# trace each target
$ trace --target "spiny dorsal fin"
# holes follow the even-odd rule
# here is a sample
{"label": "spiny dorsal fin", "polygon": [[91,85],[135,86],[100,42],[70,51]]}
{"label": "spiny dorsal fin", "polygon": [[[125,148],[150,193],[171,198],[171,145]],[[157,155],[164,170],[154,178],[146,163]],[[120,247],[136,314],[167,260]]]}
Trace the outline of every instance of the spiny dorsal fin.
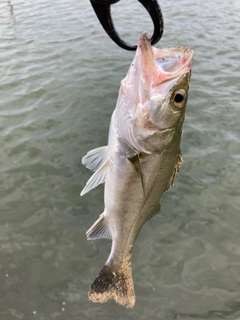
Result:
{"label": "spiny dorsal fin", "polygon": [[144,197],[145,195],[145,189],[143,175],[141,167],[140,158],[140,154],[138,153],[133,157],[127,159],[131,162],[131,163],[136,171],[137,172],[139,173],[141,181],[143,191]]}
{"label": "spiny dorsal fin", "polygon": [[99,169],[107,159],[108,153],[108,146],[104,146],[92,150],[87,153],[82,159],[82,164],[86,166],[89,169],[95,171]]}
{"label": "spiny dorsal fin", "polygon": [[146,222],[150,220],[151,219],[160,212],[161,208],[161,204],[158,202],[152,209],[152,210],[149,217],[147,218]]}
{"label": "spiny dorsal fin", "polygon": [[93,240],[105,238],[108,239],[112,239],[112,237],[109,229],[104,219],[104,215],[102,213],[99,218],[91,227],[86,233],[88,241],[89,240]]}
{"label": "spiny dorsal fin", "polygon": [[80,196],[82,196],[88,192],[92,189],[105,182],[106,174],[108,166],[108,161],[106,161],[91,177],[87,182],[86,185],[80,194]]}
{"label": "spiny dorsal fin", "polygon": [[173,186],[174,183],[177,175],[180,169],[180,166],[183,161],[181,150],[180,150],[178,155],[176,161],[173,171],[172,175],[166,187],[165,191],[168,191],[169,190],[171,186]]}

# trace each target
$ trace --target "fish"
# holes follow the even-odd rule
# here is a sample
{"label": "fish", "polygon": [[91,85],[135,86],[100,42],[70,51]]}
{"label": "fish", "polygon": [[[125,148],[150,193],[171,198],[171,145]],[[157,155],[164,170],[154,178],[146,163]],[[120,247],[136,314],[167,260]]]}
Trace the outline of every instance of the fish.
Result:
{"label": "fish", "polygon": [[180,146],[191,74],[193,51],[187,48],[179,46],[171,48],[157,48],[151,46],[151,35],[147,32],[143,32],[139,38],[137,50],[126,76],[121,82],[117,103],[111,118],[108,139],[108,145],[91,150],[83,157],[82,162],[88,169],[95,171],[80,194],[81,196],[104,182],[104,211],[86,233],[87,239],[92,240],[105,238],[112,240],[111,252],[104,266],[90,287],[88,294],[90,301],[102,303],[112,298],[119,304],[128,308],[134,307],[136,301],[131,266],[131,256],[134,244],[141,229],[146,222],[160,212],[160,199],[163,193],[173,185],[183,160]]}

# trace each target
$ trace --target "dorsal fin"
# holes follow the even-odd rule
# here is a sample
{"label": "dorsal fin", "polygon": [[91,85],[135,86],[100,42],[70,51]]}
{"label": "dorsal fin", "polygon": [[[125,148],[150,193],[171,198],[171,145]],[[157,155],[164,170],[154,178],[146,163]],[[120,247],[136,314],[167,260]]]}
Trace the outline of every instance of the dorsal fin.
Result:
{"label": "dorsal fin", "polygon": [[86,233],[88,241],[89,240],[94,240],[104,238],[108,239],[112,239],[112,237],[110,231],[104,218],[104,216],[102,213],[99,218],[91,227]]}
{"label": "dorsal fin", "polygon": [[158,201],[154,207],[153,207],[149,216],[146,221],[146,222],[150,220],[151,219],[160,212],[161,208],[161,205]]}
{"label": "dorsal fin", "polygon": [[144,179],[141,167],[140,159],[140,155],[138,152],[137,154],[130,158],[127,159],[130,161],[134,168],[136,172],[138,172],[140,176],[143,192],[143,193],[145,197],[145,192]]}
{"label": "dorsal fin", "polygon": [[108,146],[103,146],[89,151],[82,159],[82,164],[86,166],[89,169],[95,171],[99,169],[107,159],[108,153]]}
{"label": "dorsal fin", "polygon": [[172,175],[166,187],[165,191],[168,191],[174,183],[177,175],[180,169],[181,164],[183,161],[181,150],[180,150],[178,155],[176,161],[172,174]]}
{"label": "dorsal fin", "polygon": [[80,196],[82,196],[88,192],[92,189],[105,182],[106,174],[108,166],[108,161],[102,164],[102,165],[91,177],[87,182],[86,185],[80,194]]}

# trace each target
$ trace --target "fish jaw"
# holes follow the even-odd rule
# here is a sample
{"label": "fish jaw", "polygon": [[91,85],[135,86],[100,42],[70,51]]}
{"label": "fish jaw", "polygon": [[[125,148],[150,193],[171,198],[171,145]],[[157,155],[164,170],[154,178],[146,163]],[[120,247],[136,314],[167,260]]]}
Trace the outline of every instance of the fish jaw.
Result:
{"label": "fish jaw", "polygon": [[[193,56],[193,51],[189,49],[179,46],[174,48],[160,49],[151,47],[150,35],[146,32],[141,35],[135,57],[126,76],[121,83],[116,110],[118,121],[118,127],[120,136],[135,150],[142,153],[150,154],[156,151],[146,148],[146,144],[144,140],[161,131],[170,128],[169,123],[162,123],[163,121],[158,122],[152,118],[153,109],[157,109],[159,114],[163,114],[164,106],[170,105],[170,97],[173,93],[173,87],[176,91],[176,85],[184,82],[179,80],[183,77],[188,82],[185,88],[186,93],[188,91],[191,65]],[[185,74],[189,74],[189,76],[184,77]],[[186,108],[182,108],[183,113]],[[186,97],[185,106],[187,99],[187,93]]]}

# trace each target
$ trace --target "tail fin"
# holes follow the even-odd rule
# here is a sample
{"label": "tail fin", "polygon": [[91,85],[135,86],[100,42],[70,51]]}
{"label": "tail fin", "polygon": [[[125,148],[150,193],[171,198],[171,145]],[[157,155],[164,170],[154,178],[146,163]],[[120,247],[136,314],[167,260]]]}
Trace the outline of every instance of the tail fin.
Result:
{"label": "tail fin", "polygon": [[118,303],[128,308],[134,307],[135,303],[135,296],[133,282],[132,278],[131,263],[130,261],[122,264],[120,268],[116,269],[113,267],[106,265],[104,267],[100,272],[98,276],[93,283],[90,288],[88,295],[90,300],[94,302],[104,303],[110,299],[114,299]]}

